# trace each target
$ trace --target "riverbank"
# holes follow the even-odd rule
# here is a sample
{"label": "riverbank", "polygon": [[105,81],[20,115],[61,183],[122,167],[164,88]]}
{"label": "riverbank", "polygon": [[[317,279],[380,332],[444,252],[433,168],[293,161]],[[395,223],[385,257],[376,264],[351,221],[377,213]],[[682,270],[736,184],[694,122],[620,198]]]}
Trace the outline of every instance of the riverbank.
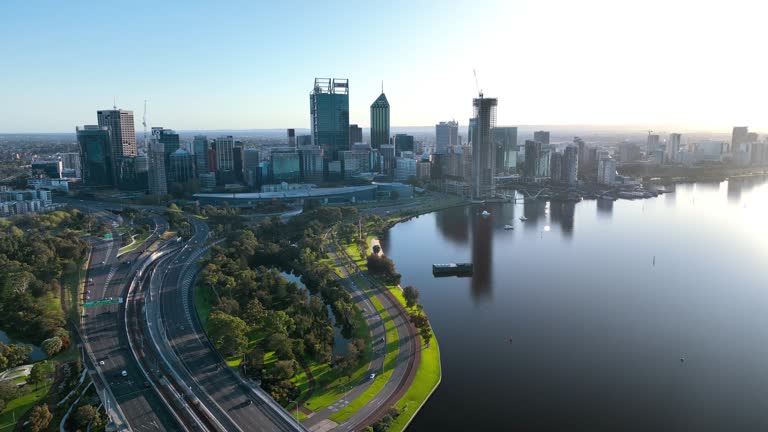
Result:
{"label": "riverbank", "polygon": [[[392,406],[397,409],[400,413],[389,425],[388,431],[402,431],[408,426],[441,383],[442,373],[439,345],[436,334],[427,346],[422,343],[417,344],[415,355],[415,371],[410,371],[405,381],[406,385],[397,395],[396,401]],[[418,306],[408,307],[400,286],[379,284],[392,297],[406,315],[419,312]],[[357,266],[363,271],[367,271],[366,260],[362,258],[361,252],[356,245],[348,244],[345,249]],[[426,209],[423,213],[403,215],[394,215],[388,219],[388,228],[417,216],[439,210],[439,209]],[[366,241],[368,253],[372,253],[374,245],[381,247],[379,240],[376,236],[369,236]],[[469,203],[462,203],[440,208],[447,208],[465,205]],[[385,250],[379,249],[379,255],[384,255]],[[421,339],[417,334],[415,338],[421,343]],[[389,409],[390,406],[382,406],[383,409]]]}

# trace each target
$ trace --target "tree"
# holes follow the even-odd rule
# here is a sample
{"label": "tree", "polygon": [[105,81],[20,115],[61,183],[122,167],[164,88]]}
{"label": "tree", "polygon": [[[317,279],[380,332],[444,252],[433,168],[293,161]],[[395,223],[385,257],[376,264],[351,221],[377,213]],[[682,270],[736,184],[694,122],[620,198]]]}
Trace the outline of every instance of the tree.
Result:
{"label": "tree", "polygon": [[425,314],[421,313],[410,314],[410,320],[419,331],[419,333],[424,341],[425,345],[428,347],[430,341],[433,336],[430,324]]}
{"label": "tree", "polygon": [[263,319],[268,315],[266,310],[262,304],[257,298],[252,298],[248,303],[246,307],[242,317],[246,323],[250,326],[255,327],[260,327]]}
{"label": "tree", "polygon": [[247,336],[248,328],[245,322],[241,319],[227,314],[220,311],[213,311],[210,315],[208,323],[208,333],[215,346],[226,356],[238,355],[244,351],[248,343],[248,338]]}
{"label": "tree", "polygon": [[47,339],[42,342],[41,347],[46,353],[49,357],[51,357],[60,351],[63,347],[63,343],[60,337],[56,336],[51,338]]}
{"label": "tree", "polygon": [[53,416],[49,409],[47,404],[43,404],[34,407],[31,412],[29,419],[29,430],[32,432],[41,432],[47,429],[48,426],[53,417]]}
{"label": "tree", "polygon": [[265,353],[263,349],[259,347],[255,347],[254,349],[249,352],[246,356],[245,371],[248,376],[252,378],[259,378],[264,367],[264,355]]}
{"label": "tree", "polygon": [[266,330],[271,333],[280,333],[288,335],[295,329],[295,321],[283,311],[275,311],[269,310],[265,319],[266,326]]}
{"label": "tree", "polygon": [[419,296],[419,291],[415,287],[408,285],[403,290],[403,295],[406,301],[406,307],[410,308],[414,307],[417,303]]}
{"label": "tree", "polygon": [[45,369],[44,362],[36,362],[33,366],[27,379],[28,384],[38,384],[44,382],[47,377],[48,373]]}
{"label": "tree", "polygon": [[0,400],[7,402],[14,399],[19,396],[19,391],[16,385],[10,380],[0,381]]}
{"label": "tree", "polygon": [[89,423],[96,420],[99,416],[99,412],[94,406],[90,405],[84,405],[79,407],[75,413],[74,418],[75,424],[79,429],[84,430],[86,429]]}
{"label": "tree", "polygon": [[430,342],[433,335],[430,325],[419,329],[419,333],[424,341],[425,345],[428,347],[430,346]]}

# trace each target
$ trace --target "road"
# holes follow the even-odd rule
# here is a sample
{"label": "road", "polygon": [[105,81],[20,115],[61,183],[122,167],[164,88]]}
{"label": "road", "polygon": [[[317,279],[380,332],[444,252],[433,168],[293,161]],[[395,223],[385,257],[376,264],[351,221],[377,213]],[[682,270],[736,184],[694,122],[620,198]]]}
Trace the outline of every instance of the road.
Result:
{"label": "road", "polygon": [[[124,304],[116,304],[86,309],[82,322],[82,331],[88,351],[92,353],[99,374],[106,382],[130,428],[135,431],[171,431],[182,430],[154,391],[144,386],[144,379],[129,349],[124,320]],[[86,277],[94,279],[87,287],[88,302],[108,298],[125,298],[127,286],[141,261],[142,248],[117,257],[120,239],[113,228],[113,240],[91,239],[92,248],[90,261]],[[100,211],[95,214],[104,220],[117,223],[118,217],[110,213]],[[160,218],[156,218],[156,236],[168,228]],[[124,370],[128,376],[121,376]],[[107,397],[107,405],[112,397]]]}
{"label": "road", "polygon": [[195,394],[228,430],[257,431],[301,431],[306,430],[259,388],[245,382],[227,366],[208,340],[198,321],[192,297],[192,285],[198,270],[197,260],[207,251],[204,245],[209,233],[206,223],[191,216],[190,221],[194,227],[194,235],[174,259],[160,262],[153,278],[161,281],[155,301],[159,303],[159,312],[162,318],[162,326],[173,353],[182,363],[178,374],[191,378],[189,385]]}
{"label": "road", "polygon": [[359,281],[370,287],[369,293],[373,293],[392,319],[398,334],[398,353],[392,374],[376,396],[339,426],[326,419],[336,411],[361,395],[370,385],[370,381],[360,383],[351,390],[340,407],[335,404],[313,415],[305,424],[312,430],[320,430],[350,431],[358,429],[373,422],[384,414],[386,410],[397,402],[407,390],[413,380],[419,358],[416,343],[420,341],[415,330],[408,320],[408,316],[396,299],[390,294],[374,288],[376,284],[354,264],[348,256],[334,245],[329,245],[329,255],[334,258],[344,277],[348,281],[345,285],[351,292],[358,306],[364,311],[372,333],[374,355],[371,366],[371,372],[381,373],[381,366],[385,353],[382,348],[388,341],[381,342],[381,338],[385,336],[383,324],[380,317],[370,302],[368,294],[361,291],[359,286],[351,279],[350,268]]}

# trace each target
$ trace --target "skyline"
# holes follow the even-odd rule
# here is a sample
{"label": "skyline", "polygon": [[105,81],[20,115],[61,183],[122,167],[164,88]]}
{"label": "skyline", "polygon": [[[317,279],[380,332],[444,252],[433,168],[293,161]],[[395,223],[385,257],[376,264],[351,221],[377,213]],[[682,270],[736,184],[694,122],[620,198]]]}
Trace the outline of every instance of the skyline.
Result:
{"label": "skyline", "polygon": [[[662,1],[620,5],[596,0],[572,4],[566,2],[490,1],[478,8],[465,1],[455,8],[436,8],[429,2],[398,2],[385,6],[336,2],[329,8],[283,4],[265,11],[247,3],[203,10],[173,2],[157,5],[139,1],[133,9],[93,3],[56,7],[55,18],[41,14],[56,4],[11,2],[0,20],[0,35],[10,42],[0,47],[0,54],[12,66],[0,70],[0,80],[12,84],[1,90],[0,133],[67,133],[79,125],[95,124],[95,111],[112,107],[114,97],[118,108],[133,110],[139,131],[144,100],[148,100],[148,124],[183,130],[309,129],[309,95],[315,77],[337,77],[350,79],[350,122],[369,129],[369,106],[380,95],[382,79],[390,105],[392,127],[429,126],[452,118],[464,125],[472,114],[471,99],[477,95],[472,69],[477,70],[479,85],[487,97],[499,98],[498,125],[671,125],[680,130],[730,130],[731,126],[746,125],[758,132],[768,130],[768,117],[758,115],[768,92],[758,76],[766,61],[760,58],[760,18],[768,8],[755,2],[737,1],[724,6],[681,1],[662,7]],[[366,26],[374,15],[388,32],[380,34]],[[109,17],[119,11],[123,25],[117,30]],[[28,33],[28,22],[37,22],[36,32]],[[523,42],[498,47],[504,40]],[[55,114],[40,118],[42,108]],[[328,25],[342,21],[346,26]]]}

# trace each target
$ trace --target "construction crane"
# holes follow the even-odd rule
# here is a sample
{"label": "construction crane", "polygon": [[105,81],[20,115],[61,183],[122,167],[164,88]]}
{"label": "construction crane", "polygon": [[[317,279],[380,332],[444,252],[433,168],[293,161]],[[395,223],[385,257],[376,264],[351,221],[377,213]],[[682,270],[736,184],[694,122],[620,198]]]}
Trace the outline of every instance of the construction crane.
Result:
{"label": "construction crane", "polygon": [[473,72],[476,86],[478,93],[481,99],[483,97],[483,93],[479,86],[479,85],[475,68],[474,70],[473,68]]}

